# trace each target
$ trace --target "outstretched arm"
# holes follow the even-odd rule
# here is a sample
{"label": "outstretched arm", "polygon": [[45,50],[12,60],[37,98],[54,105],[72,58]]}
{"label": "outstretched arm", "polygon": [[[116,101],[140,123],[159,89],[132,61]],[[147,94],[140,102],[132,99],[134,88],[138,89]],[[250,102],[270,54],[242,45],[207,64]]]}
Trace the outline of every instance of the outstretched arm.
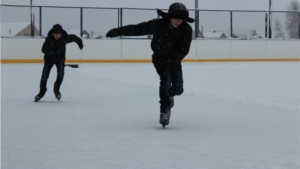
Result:
{"label": "outstretched arm", "polygon": [[156,20],[156,19],[145,22],[143,22],[136,25],[129,25],[118,28],[111,29],[106,35],[106,37],[115,37],[123,35],[126,36],[137,36],[153,34],[157,23]]}
{"label": "outstretched arm", "polygon": [[81,38],[80,38],[77,36],[73,34],[69,34],[68,36],[67,43],[69,43],[73,42],[77,43],[77,44],[81,50],[83,48],[83,44]]}

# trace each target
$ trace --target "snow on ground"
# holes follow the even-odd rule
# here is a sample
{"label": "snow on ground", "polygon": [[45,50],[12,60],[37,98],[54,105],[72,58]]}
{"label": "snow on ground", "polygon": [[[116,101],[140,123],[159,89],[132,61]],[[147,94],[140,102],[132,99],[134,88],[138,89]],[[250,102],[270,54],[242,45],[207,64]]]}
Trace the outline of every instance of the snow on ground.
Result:
{"label": "snow on ground", "polygon": [[2,169],[103,169],[152,169],[156,168],[173,169],[188,169],[192,168],[211,169],[299,169],[300,147],[299,143],[300,123],[299,113],[300,97],[300,67],[299,62],[274,62],[272,63],[183,63],[184,83],[185,92],[179,97],[175,97],[175,104],[172,113],[170,125],[163,129],[159,123],[158,76],[151,64],[80,64],[78,70],[66,67],[65,78],[61,88],[62,98],[59,103],[55,98],[53,92],[53,84],[56,77],[56,68],[54,67],[48,81],[48,90],[44,98],[38,103],[33,102],[35,96],[38,92],[43,64],[7,64],[1,65],[1,103]]}

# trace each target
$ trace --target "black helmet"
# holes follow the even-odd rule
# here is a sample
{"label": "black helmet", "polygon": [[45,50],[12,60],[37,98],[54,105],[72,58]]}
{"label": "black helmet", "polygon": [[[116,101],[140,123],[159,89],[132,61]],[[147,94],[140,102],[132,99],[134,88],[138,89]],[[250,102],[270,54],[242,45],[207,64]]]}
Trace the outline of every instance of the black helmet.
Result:
{"label": "black helmet", "polygon": [[189,18],[189,13],[185,5],[179,2],[174,2],[176,3],[171,4],[169,8],[168,13],[166,13],[158,9],[157,11],[159,15],[165,18],[165,17],[170,18],[181,19],[188,22],[193,23],[195,19]]}

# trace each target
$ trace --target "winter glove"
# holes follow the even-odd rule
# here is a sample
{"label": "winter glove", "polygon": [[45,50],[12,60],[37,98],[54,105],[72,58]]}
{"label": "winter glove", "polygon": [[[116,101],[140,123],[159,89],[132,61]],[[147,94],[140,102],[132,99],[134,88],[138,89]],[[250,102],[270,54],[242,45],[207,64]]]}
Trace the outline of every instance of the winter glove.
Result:
{"label": "winter glove", "polygon": [[118,28],[113,28],[115,29],[111,29],[111,30],[107,32],[106,37],[110,37],[111,38],[116,37],[120,35],[119,32]]}
{"label": "winter glove", "polygon": [[78,45],[81,51],[83,48],[83,43],[81,41]]}

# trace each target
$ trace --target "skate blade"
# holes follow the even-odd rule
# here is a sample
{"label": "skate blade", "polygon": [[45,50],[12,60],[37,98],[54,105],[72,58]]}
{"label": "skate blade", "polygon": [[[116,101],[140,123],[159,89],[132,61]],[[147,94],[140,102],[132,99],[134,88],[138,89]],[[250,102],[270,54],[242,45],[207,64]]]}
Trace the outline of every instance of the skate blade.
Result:
{"label": "skate blade", "polygon": [[36,102],[40,101],[41,98],[36,98],[36,96],[34,102]]}
{"label": "skate blade", "polygon": [[167,121],[161,121],[160,124],[161,124],[164,129],[165,127],[166,126],[170,123]]}
{"label": "skate blade", "polygon": [[62,96],[56,96],[57,100],[60,101],[61,97]]}

